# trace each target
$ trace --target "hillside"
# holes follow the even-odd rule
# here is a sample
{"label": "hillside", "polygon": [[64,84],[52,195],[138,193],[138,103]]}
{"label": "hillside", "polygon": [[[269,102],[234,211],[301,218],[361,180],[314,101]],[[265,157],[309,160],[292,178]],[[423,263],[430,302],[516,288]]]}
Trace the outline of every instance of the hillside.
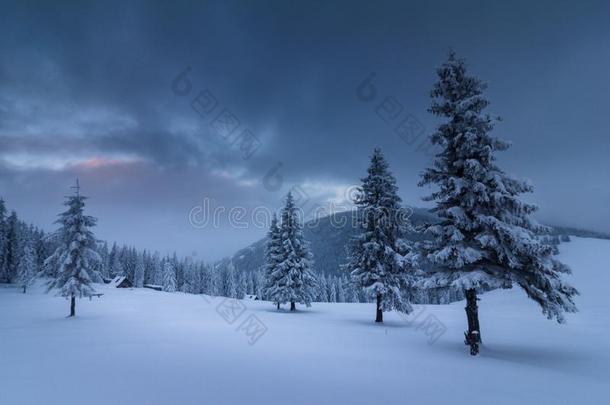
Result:
{"label": "hillside", "polygon": [[[346,262],[346,252],[345,247],[351,237],[355,235],[356,230],[353,225],[352,212],[344,212],[335,214],[334,218],[328,217],[320,218],[317,223],[309,222],[304,225],[304,236],[311,246],[311,250],[314,256],[314,270],[320,274],[338,275],[343,273],[340,266]],[[240,250],[231,257],[219,261],[215,266],[222,268],[232,261],[236,269],[244,271],[255,271],[263,266],[266,239],[262,239]],[[565,227],[554,227],[553,235],[568,235],[604,239],[610,239],[610,235],[597,232]],[[412,223],[416,226],[425,223],[433,223],[438,219],[427,210],[422,208],[414,208],[411,218]],[[419,240],[423,236],[415,233],[408,236],[412,240]],[[341,226],[335,224],[346,224]]]}
{"label": "hillside", "polygon": [[[416,315],[405,319],[389,312],[383,325],[373,324],[373,304],[317,304],[294,313],[277,311],[267,302],[242,301],[244,313],[230,324],[223,317],[221,298],[138,289],[114,289],[98,286],[104,297],[79,301],[77,318],[65,319],[69,304],[64,299],[37,291],[24,295],[15,288],[0,288],[0,403],[14,405],[71,404],[215,404],[224,405],[261,403],[302,405],[348,403],[356,405],[416,403],[435,404],[459,403],[478,404],[603,404],[610,378],[610,304],[606,298],[610,277],[605,265],[610,261],[610,241],[576,238],[570,243],[561,245],[560,259],[571,266],[575,274],[568,279],[582,292],[576,301],[581,312],[569,315],[565,326],[544,319],[538,307],[519,289],[494,291],[481,296],[480,315],[484,343],[479,358],[470,357],[462,341],[465,325],[464,302],[440,306],[416,306]],[[250,316],[256,316],[267,330],[251,345],[252,338],[239,326]],[[440,328],[435,335],[421,321],[436,319]]]}

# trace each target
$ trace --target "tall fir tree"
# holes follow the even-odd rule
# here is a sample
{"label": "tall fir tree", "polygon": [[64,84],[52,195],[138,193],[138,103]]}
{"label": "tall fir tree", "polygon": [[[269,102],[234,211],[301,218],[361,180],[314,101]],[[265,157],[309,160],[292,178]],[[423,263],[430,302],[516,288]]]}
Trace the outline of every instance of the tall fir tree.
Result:
{"label": "tall fir tree", "polygon": [[144,258],[143,253],[136,253],[136,262],[134,274],[134,281],[133,285],[137,288],[143,288],[144,282],[145,271],[144,262]]}
{"label": "tall fir tree", "polygon": [[6,222],[6,232],[4,250],[4,282],[13,282],[17,275],[17,268],[19,260],[19,237],[18,233],[19,223],[17,215],[15,211],[12,211]]}
{"label": "tall fir tree", "polygon": [[163,291],[168,292],[176,292],[176,274],[174,265],[170,259],[166,259],[163,266]]}
{"label": "tall fir tree", "polygon": [[465,342],[471,349],[471,354],[476,355],[481,341],[477,305],[477,293],[496,288],[509,288],[516,284],[523,288],[529,297],[538,303],[548,318],[564,323],[564,312],[576,312],[573,297],[579,292],[561,279],[561,275],[569,273],[569,268],[552,257],[552,247],[540,241],[536,235],[544,229],[529,217],[536,210],[536,206],[519,201],[518,195],[534,190],[530,183],[507,176],[496,164],[495,152],[508,149],[509,143],[490,135],[496,119],[483,112],[489,103],[483,96],[486,85],[476,78],[467,74],[465,63],[451,52],[447,61],[437,70],[438,80],[431,93],[433,101],[429,112],[445,119],[431,137],[431,143],[440,148],[432,167],[424,172],[420,185],[435,185],[439,188],[424,200],[436,202],[434,211],[442,221],[426,228],[433,238],[421,244],[422,256],[431,263],[421,284],[425,288],[445,288],[458,287],[465,290],[468,325]]}
{"label": "tall fir tree", "polygon": [[231,260],[224,269],[221,274],[221,281],[222,295],[226,297],[234,298],[237,296],[236,279],[236,272],[234,264],[232,260]]}
{"label": "tall fir tree", "polygon": [[206,265],[205,263],[201,263],[201,286],[200,293],[208,295],[212,295],[213,291],[212,290],[212,283],[211,270],[210,266]]}
{"label": "tall fir tree", "polygon": [[259,299],[264,299],[266,300],[264,289],[265,283],[265,276],[264,272],[260,269],[256,270],[253,274],[254,284],[254,292]]}
{"label": "tall fir tree", "polygon": [[193,293],[194,275],[194,270],[192,265],[189,260],[184,266],[182,282],[180,285],[180,291],[186,293]]}
{"label": "tall fir tree", "polygon": [[280,227],[279,229],[277,216],[274,214],[272,219],[267,237],[267,241],[265,253],[265,284],[263,290],[263,294],[267,300],[273,301],[277,305],[277,309],[280,309],[280,303],[281,299],[280,292],[283,290],[279,284],[281,274],[278,270],[278,267],[282,260],[282,245]]}
{"label": "tall fir tree", "polygon": [[0,197],[0,282],[8,282],[7,274],[5,270],[6,254],[7,226],[6,219],[6,210],[5,201]]}
{"label": "tall fir tree", "polygon": [[24,241],[24,248],[17,267],[17,281],[21,287],[24,293],[26,293],[27,288],[34,278],[37,272],[37,260],[36,251],[34,248],[32,239],[26,238]]}
{"label": "tall fir tree", "polygon": [[321,302],[327,302],[327,284],[326,277],[323,273],[318,276],[317,282],[318,280],[317,286],[316,301]]}
{"label": "tall fir tree", "polygon": [[109,278],[113,278],[117,276],[119,273],[117,272],[117,268],[119,265],[119,250],[117,245],[115,241],[110,250],[110,252],[108,258],[108,262],[109,270],[108,268]]}
{"label": "tall fir tree", "polygon": [[329,279],[328,288],[328,302],[329,302],[333,303],[338,302],[337,292],[336,283],[336,278],[331,276]]}
{"label": "tall fir tree", "polygon": [[102,261],[101,268],[101,273],[102,277],[107,279],[110,278],[110,255],[107,242],[103,242],[103,243],[99,249],[99,253]]}
{"label": "tall fir tree", "polygon": [[39,276],[53,279],[57,277],[59,266],[58,257],[53,256],[53,254],[60,244],[60,235],[56,232],[52,232],[43,236],[40,242],[43,246],[39,248],[42,262],[41,269]]}
{"label": "tall fir tree", "polygon": [[164,264],[164,260],[157,251],[153,256],[152,263],[153,271],[154,273],[152,277],[153,280],[152,283],[159,286],[163,286],[163,276]]}
{"label": "tall fir tree", "polygon": [[137,260],[137,253],[134,247],[129,247],[124,250],[124,255],[122,256],[123,262],[124,275],[131,281],[134,286],[135,284],[135,275]]}
{"label": "tall fir tree", "polygon": [[406,313],[413,311],[405,292],[411,283],[414,270],[412,248],[405,238],[411,227],[408,217],[408,213],[402,206],[395,180],[380,149],[374,149],[367,176],[362,179],[362,185],[354,202],[358,209],[357,222],[360,233],[348,244],[348,261],[347,268],[354,283],[376,302],[376,315],[375,322],[383,322],[383,311],[395,310]]}
{"label": "tall fir tree", "polygon": [[77,297],[90,296],[95,293],[92,283],[92,273],[95,265],[102,260],[96,251],[97,242],[90,228],[96,225],[96,219],[84,214],[84,210],[86,198],[80,194],[80,186],[77,179],[74,196],[67,197],[65,204],[68,209],[59,215],[59,219],[55,222],[61,226],[55,233],[59,242],[59,246],[46,262],[58,263],[58,270],[57,277],[49,283],[49,289],[59,289],[59,295],[70,298],[70,317],[75,316],[75,302]]}
{"label": "tall fir tree", "polygon": [[249,294],[256,295],[256,291],[255,287],[256,283],[255,277],[256,279],[256,273],[253,271],[246,273],[246,278],[245,283],[246,281],[246,293]]}
{"label": "tall fir tree", "polygon": [[35,251],[35,255],[37,259],[36,272],[36,276],[38,276],[44,268],[44,262],[46,258],[50,255],[53,250],[51,244],[46,242],[46,236],[44,232],[38,229],[37,228],[33,237],[33,244]]}
{"label": "tall fir tree", "polygon": [[302,227],[292,194],[289,192],[286,199],[286,203],[281,212],[280,241],[282,246],[280,259],[275,271],[272,276],[276,281],[277,288],[273,291],[274,301],[282,303],[290,302],[290,311],[296,310],[296,303],[305,304],[308,308],[315,298],[316,286],[316,279],[312,269],[313,256],[310,251],[309,246],[302,235]]}
{"label": "tall fir tree", "polygon": [[217,296],[222,295],[222,287],[220,270],[218,265],[211,265],[209,275],[210,273],[210,295]]}
{"label": "tall fir tree", "polygon": [[236,285],[236,298],[241,299],[243,299],[248,292],[247,289],[247,281],[245,273],[243,271],[239,271],[237,276]]}
{"label": "tall fir tree", "polygon": [[337,294],[337,302],[347,302],[347,298],[346,294],[345,285],[343,278],[337,278],[337,282],[336,286],[337,290],[336,296]]}

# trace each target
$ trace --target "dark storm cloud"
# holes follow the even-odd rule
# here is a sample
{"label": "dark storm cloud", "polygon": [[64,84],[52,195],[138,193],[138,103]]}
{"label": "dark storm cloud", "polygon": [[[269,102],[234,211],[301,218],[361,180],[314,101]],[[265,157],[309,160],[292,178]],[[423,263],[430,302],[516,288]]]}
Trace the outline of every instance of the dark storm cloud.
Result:
{"label": "dark storm cloud", "polygon": [[[42,211],[32,200],[31,185],[44,179],[45,189],[62,197],[71,176],[87,176],[91,194],[102,203],[100,227],[105,237],[120,240],[126,228],[117,218],[133,210],[144,224],[152,216],[178,235],[167,246],[143,233],[141,243],[161,249],[194,249],[209,242],[224,254],[241,246],[236,241],[184,230],[185,212],[205,194],[214,194],[224,204],[279,204],[281,194],[294,184],[305,184],[312,195],[323,193],[315,187],[341,187],[356,182],[364,173],[370,151],[377,145],[385,150],[406,202],[420,206],[419,197],[428,191],[416,188],[419,173],[430,160],[429,154],[402,140],[394,131],[398,121],[411,116],[427,135],[437,123],[426,111],[435,70],[451,47],[468,60],[471,70],[489,82],[490,111],[505,117],[495,133],[514,142],[514,147],[499,159],[509,172],[532,179],[538,192],[530,198],[542,205],[541,219],[610,231],[607,151],[610,147],[607,131],[610,55],[610,29],[605,22],[609,9],[603,2],[493,2],[290,2],[133,2],[95,3],[5,2],[0,20],[0,168],[0,194],[29,213]],[[216,114],[226,108],[260,141],[260,147],[246,160],[239,148],[222,138],[210,124]],[[202,118],[190,107],[194,97],[206,88],[219,103],[212,116]],[[173,94],[170,83],[189,65],[192,91],[184,96]],[[275,192],[266,190],[261,180],[280,162],[284,188]],[[385,122],[377,107],[388,96],[401,105],[397,121]],[[357,97],[357,87],[372,73],[377,98],[368,103]],[[43,210],[49,219],[55,210]],[[131,230],[133,244],[140,243]]]}

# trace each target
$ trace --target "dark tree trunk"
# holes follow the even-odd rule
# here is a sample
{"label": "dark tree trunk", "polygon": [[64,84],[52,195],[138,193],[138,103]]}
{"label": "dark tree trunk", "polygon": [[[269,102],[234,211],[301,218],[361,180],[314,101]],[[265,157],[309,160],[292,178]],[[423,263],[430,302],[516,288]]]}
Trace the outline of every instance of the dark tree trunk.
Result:
{"label": "dark tree trunk", "polygon": [[295,302],[292,301],[290,307],[290,311],[295,311],[296,309]]}
{"label": "dark tree trunk", "polygon": [[277,310],[281,309],[280,308],[280,304],[281,303],[277,302]]}
{"label": "dark tree trunk", "polygon": [[70,313],[69,317],[74,317],[75,315],[75,301],[76,303],[75,297],[73,294],[71,297]]}
{"label": "dark tree trunk", "polygon": [[470,355],[477,355],[479,352],[479,345],[481,340],[478,315],[477,296],[475,289],[466,290],[466,300],[467,304],[465,308],[468,322],[468,330],[465,334],[465,344],[470,346]]}
{"label": "dark tree trunk", "polygon": [[26,291],[26,285],[23,285],[23,292],[25,295]]}
{"label": "dark tree trunk", "polygon": [[376,317],[375,322],[379,322],[379,323],[383,322],[383,314],[381,306],[382,297],[381,294],[378,294],[376,298]]}

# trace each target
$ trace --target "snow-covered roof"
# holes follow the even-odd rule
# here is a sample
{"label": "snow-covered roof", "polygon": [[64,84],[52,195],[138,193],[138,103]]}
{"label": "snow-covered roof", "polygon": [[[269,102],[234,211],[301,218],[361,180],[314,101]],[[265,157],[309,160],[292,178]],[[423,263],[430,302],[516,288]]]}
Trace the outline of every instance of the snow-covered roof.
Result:
{"label": "snow-covered roof", "polygon": [[117,286],[121,284],[126,278],[126,276],[116,276],[109,284],[116,287]]}

